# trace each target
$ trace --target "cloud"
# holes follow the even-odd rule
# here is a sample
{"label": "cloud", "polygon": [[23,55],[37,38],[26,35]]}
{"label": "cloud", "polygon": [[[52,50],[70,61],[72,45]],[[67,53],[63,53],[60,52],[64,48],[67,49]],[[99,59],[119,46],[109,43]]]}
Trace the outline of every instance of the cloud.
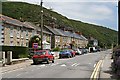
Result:
{"label": "cloud", "polygon": [[56,11],[68,17],[68,18],[72,18],[77,19],[75,18],[80,17],[81,20],[81,18],[84,19],[90,19],[88,20],[95,19],[101,20],[104,19],[110,19],[110,16],[112,16],[112,12],[113,13],[111,9],[111,8],[108,7],[108,6],[100,4],[101,3],[97,4],[99,3],[96,4],[96,3],[81,2],[77,3],[73,2],[75,3],[71,2],[67,3],[66,1],[66,3],[60,2],[62,3],[55,2],[54,4],[52,3],[53,4],[49,3],[45,3],[45,7],[46,5],[48,8],[48,4],[50,7],[50,4],[52,8]]}

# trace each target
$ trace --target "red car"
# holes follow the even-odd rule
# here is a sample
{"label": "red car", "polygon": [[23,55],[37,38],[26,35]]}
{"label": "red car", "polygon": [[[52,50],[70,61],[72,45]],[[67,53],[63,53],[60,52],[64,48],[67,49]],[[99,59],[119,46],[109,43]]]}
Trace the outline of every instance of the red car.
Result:
{"label": "red car", "polygon": [[53,54],[50,54],[52,53],[48,50],[37,50],[39,51],[35,51],[33,57],[33,62],[34,64],[38,64],[40,62],[47,62],[49,65],[49,61],[53,61],[51,62],[54,63],[54,58]]}

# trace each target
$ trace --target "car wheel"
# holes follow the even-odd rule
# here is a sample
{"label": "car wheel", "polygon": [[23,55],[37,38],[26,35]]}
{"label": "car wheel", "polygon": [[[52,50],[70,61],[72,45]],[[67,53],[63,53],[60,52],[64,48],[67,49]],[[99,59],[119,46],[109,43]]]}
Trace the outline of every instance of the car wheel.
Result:
{"label": "car wheel", "polygon": [[49,64],[49,60],[47,60],[47,64]]}
{"label": "car wheel", "polygon": [[59,56],[59,60],[60,59],[63,57]]}
{"label": "car wheel", "polygon": [[37,65],[38,63],[38,62],[34,60],[33,63],[33,64]]}
{"label": "car wheel", "polygon": [[73,56],[68,55],[68,58],[71,58]]}
{"label": "car wheel", "polygon": [[54,60],[52,60],[52,63],[54,63]]}

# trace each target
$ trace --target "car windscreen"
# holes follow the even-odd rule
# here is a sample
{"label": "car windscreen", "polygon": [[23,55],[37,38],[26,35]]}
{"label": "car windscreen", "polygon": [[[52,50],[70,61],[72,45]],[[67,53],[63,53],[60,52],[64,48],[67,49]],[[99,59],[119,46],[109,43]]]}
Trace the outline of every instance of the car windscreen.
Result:
{"label": "car windscreen", "polygon": [[36,55],[43,55],[47,52],[44,51],[40,51],[42,52],[35,52]]}
{"label": "car windscreen", "polygon": [[60,51],[60,54],[66,53],[68,51],[66,50],[62,51]]}

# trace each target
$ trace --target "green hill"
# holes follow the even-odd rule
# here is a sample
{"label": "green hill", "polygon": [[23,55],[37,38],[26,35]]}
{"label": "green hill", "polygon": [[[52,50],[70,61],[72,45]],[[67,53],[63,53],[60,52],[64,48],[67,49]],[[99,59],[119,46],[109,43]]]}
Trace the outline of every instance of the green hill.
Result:
{"label": "green hill", "polygon": [[[51,10],[52,9],[47,9],[45,8],[43,9],[44,13],[44,24],[47,25],[52,25],[49,23],[53,23],[57,26],[55,27],[66,27],[76,30],[74,31],[78,31],[82,32],[83,35],[87,37],[91,36],[97,39],[98,41],[99,39],[99,44],[101,47],[104,43],[107,46],[112,46],[110,45],[114,42],[115,44],[117,41],[117,31],[107,28],[106,28],[102,26],[95,25],[87,23],[82,23],[84,22],[68,19],[67,17],[63,16],[60,14]],[[35,23],[33,24],[38,24],[40,21],[40,6],[26,3],[20,2],[3,2],[2,5],[2,14],[19,20],[22,21],[27,21]]]}

